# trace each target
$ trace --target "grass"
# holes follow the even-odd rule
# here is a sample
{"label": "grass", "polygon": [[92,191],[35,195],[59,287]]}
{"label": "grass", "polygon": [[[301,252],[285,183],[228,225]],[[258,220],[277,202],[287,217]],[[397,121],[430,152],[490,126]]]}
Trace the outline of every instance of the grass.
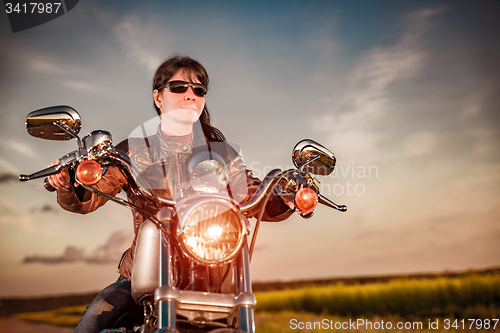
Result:
{"label": "grass", "polygon": [[87,305],[67,307],[55,310],[48,311],[34,312],[18,314],[13,317],[20,319],[35,322],[51,324],[61,326],[65,326],[76,327]]}
{"label": "grass", "polygon": [[[355,331],[362,332],[397,332],[395,328],[398,322],[423,322],[422,328],[406,330],[416,332],[452,332],[469,331],[469,329],[444,329],[444,320],[465,319],[487,319],[500,318],[500,274],[493,275],[471,275],[454,278],[420,279],[398,279],[383,283],[376,283],[357,285],[346,285],[339,283],[326,286],[314,286],[278,291],[256,292],[258,303],[256,315],[256,325],[259,332],[309,332],[332,331],[349,331],[349,329],[336,330],[335,326],[319,327],[320,323],[340,323],[367,319],[373,323],[390,322],[394,329],[369,328],[362,326]],[[20,319],[66,326],[76,326],[86,306],[77,306],[50,311],[26,313],[15,316]],[[316,328],[299,330],[298,323],[318,323]],[[439,320],[440,325],[438,330],[428,328],[429,321]],[[494,330],[500,331],[500,322]],[[297,324],[295,330],[293,322]]]}
{"label": "grass", "polygon": [[[444,318],[434,318],[430,319],[433,323],[439,319],[439,325],[438,329],[429,329],[429,319],[416,317],[408,318],[397,316],[376,316],[367,318],[363,316],[355,318],[344,317],[335,315],[321,314],[316,314],[304,312],[281,311],[283,312],[257,312],[255,316],[257,332],[262,333],[282,333],[305,332],[344,332],[348,331],[365,332],[375,332],[379,333],[404,331],[441,333],[464,332],[469,331],[469,324],[466,320],[466,325],[465,329],[445,329]],[[79,307],[71,307],[52,311],[31,313],[15,316],[18,318],[31,321],[45,323],[62,326],[76,327],[83,311],[85,306]],[[358,323],[358,320],[364,320],[363,324],[361,324],[353,329],[349,328],[345,329],[339,328],[343,325],[347,328],[349,321]],[[396,330],[398,323],[402,323],[408,325],[412,325],[414,329],[408,329]],[[495,331],[500,331],[500,324],[497,324]],[[486,329],[473,331],[480,332],[486,332]],[[388,322],[390,322],[392,329],[388,329]],[[419,328],[417,323],[423,323]],[[365,324],[368,320],[371,324]],[[311,330],[306,328],[311,326]],[[300,330],[299,327],[305,327]]]}
{"label": "grass", "polygon": [[450,317],[490,318],[495,315],[498,319],[500,303],[500,275],[473,275],[457,278],[417,279],[401,279],[388,282],[362,285],[349,285],[337,284],[320,287],[306,287],[299,289],[257,293],[258,311],[273,312],[291,311],[298,312],[302,311],[318,314],[334,314],[342,316],[390,316],[388,315],[427,317]]}

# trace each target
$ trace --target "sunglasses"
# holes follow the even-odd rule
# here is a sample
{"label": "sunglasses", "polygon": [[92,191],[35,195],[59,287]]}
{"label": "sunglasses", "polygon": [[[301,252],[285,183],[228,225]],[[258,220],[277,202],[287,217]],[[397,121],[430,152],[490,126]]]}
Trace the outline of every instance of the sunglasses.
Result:
{"label": "sunglasses", "polygon": [[205,97],[207,93],[207,88],[205,85],[201,84],[182,81],[170,81],[163,85],[158,88],[157,90],[162,90],[160,89],[167,87],[171,93],[182,93],[186,92],[189,87],[192,87],[193,89],[194,94],[199,97]]}

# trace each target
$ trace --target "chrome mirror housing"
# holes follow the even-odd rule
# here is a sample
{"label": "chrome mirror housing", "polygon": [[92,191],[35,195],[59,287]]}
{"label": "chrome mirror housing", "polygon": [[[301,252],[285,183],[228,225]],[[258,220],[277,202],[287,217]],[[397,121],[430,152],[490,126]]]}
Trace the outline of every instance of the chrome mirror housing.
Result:
{"label": "chrome mirror housing", "polygon": [[55,106],[33,111],[27,116],[26,123],[26,127],[29,134],[35,137],[44,139],[61,141],[68,140],[75,138],[81,129],[81,118],[77,111],[68,106]]}
{"label": "chrome mirror housing", "polygon": [[336,161],[334,154],[325,147],[315,141],[308,139],[304,139],[297,143],[292,152],[292,159],[295,166],[301,170],[310,172],[316,175],[328,175],[332,173],[335,167]]}

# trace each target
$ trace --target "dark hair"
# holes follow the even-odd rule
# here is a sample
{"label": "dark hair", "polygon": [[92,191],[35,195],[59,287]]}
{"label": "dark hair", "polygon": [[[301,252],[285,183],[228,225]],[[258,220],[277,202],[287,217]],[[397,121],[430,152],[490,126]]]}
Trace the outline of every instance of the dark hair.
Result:
{"label": "dark hair", "polygon": [[[208,75],[205,69],[198,61],[186,56],[175,55],[166,59],[158,68],[155,73],[153,80],[153,91],[157,89],[168,82],[178,71],[182,70],[192,80],[193,76],[197,78],[201,83],[208,87],[209,81]],[[218,129],[211,125],[209,112],[206,103],[199,118],[206,141],[212,142],[216,141],[219,142],[223,142],[227,141],[222,132]],[[153,103],[158,115],[162,115],[160,109]]]}

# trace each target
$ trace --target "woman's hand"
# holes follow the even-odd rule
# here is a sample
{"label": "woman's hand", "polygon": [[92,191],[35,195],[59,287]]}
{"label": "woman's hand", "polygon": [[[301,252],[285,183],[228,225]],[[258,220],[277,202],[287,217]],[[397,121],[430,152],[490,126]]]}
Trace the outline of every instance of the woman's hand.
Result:
{"label": "woman's hand", "polygon": [[312,212],[314,209],[315,208],[308,210],[301,210],[293,203],[295,202],[285,202],[290,208],[300,215],[305,216]]}
{"label": "woman's hand", "polygon": [[[49,176],[48,178],[50,185],[57,189],[65,188],[67,189],[71,187],[71,178],[69,172],[67,168],[63,168],[61,172],[57,174]],[[49,167],[52,166],[59,164],[60,160],[60,158],[49,165]],[[78,186],[78,183],[75,182],[74,187]]]}

